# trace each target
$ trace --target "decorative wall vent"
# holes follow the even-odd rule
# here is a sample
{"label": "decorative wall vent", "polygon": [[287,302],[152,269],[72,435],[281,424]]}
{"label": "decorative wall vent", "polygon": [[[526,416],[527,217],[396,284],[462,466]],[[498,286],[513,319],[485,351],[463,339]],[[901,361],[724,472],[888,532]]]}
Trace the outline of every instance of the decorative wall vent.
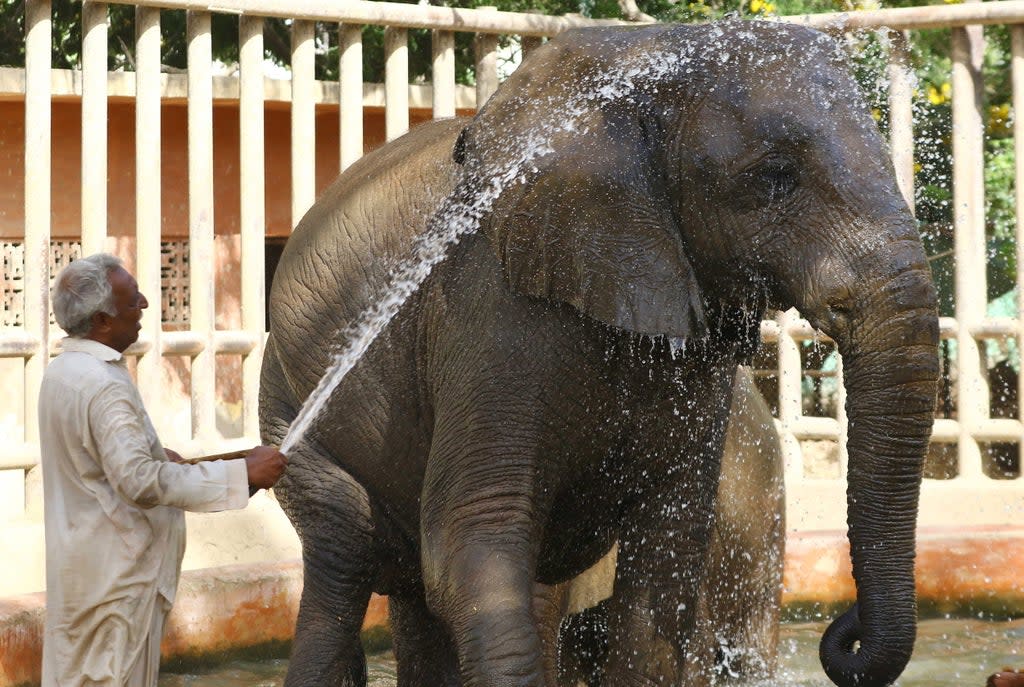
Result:
{"label": "decorative wall vent", "polygon": [[24,281],[25,271],[24,248],[22,243],[0,242],[0,288],[2,288],[2,313],[0,313],[0,326],[7,327],[16,327],[23,326],[24,320]]}
{"label": "decorative wall vent", "polygon": [[[187,240],[161,241],[161,313],[163,324],[174,328],[187,327],[189,315],[188,283],[189,279],[188,260],[188,245]],[[25,301],[24,297],[26,266],[24,243],[20,241],[0,241],[0,300],[2,307],[0,314],[0,327],[25,327]],[[81,242],[77,240],[52,240],[49,269],[51,278],[74,259],[81,256]],[[56,326],[52,311],[49,315],[50,324]]]}
{"label": "decorative wall vent", "polygon": [[190,317],[189,298],[189,248],[187,240],[161,241],[161,266],[160,270],[161,284],[161,314],[164,325],[172,329],[188,329]]}

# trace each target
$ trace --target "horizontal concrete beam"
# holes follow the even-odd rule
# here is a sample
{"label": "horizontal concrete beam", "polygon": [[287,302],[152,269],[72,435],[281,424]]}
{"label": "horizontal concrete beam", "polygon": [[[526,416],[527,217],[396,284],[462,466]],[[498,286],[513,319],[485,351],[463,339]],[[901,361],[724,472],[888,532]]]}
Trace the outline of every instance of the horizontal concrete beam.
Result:
{"label": "horizontal concrete beam", "polygon": [[[50,71],[51,94],[54,99],[79,99],[82,94],[82,76],[79,70],[54,69]],[[0,67],[0,99],[23,99],[25,90],[24,68]],[[112,100],[135,98],[136,93],[136,76],[134,72],[109,72],[107,76],[107,96]],[[187,74],[175,74],[161,73],[161,100],[185,104],[187,100]],[[235,75],[217,75],[212,77],[212,95],[215,105],[239,99],[239,78]],[[291,81],[264,77],[264,101],[269,104],[290,102],[292,95]],[[314,81],[312,98],[317,105],[339,105],[339,84],[331,81]],[[409,84],[409,109],[432,110],[433,96],[431,84]],[[363,108],[385,108],[385,91],[383,83],[363,83]],[[475,88],[457,84],[455,88],[455,107],[459,110],[473,110],[476,106]]]}

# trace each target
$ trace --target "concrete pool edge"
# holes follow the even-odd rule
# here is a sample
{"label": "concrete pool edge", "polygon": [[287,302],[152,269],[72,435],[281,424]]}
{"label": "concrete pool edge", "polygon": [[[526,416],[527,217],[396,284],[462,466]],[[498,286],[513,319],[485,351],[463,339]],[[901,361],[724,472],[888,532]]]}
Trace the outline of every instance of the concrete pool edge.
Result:
{"label": "concrete pool edge", "polygon": [[[300,560],[226,566],[184,572],[163,645],[164,661],[187,660],[232,653],[245,648],[285,644],[290,641],[302,588],[302,569]],[[990,612],[999,607],[1007,615],[1024,615],[1024,527],[988,527],[957,530],[926,528],[918,532],[917,586],[922,608],[930,613]],[[808,617],[851,601],[854,594],[845,533],[833,531],[790,533],[787,543],[783,598],[789,616]],[[39,685],[45,598],[44,592],[0,599],[0,687]],[[363,624],[364,631],[379,631],[387,626],[387,599],[374,595]]]}

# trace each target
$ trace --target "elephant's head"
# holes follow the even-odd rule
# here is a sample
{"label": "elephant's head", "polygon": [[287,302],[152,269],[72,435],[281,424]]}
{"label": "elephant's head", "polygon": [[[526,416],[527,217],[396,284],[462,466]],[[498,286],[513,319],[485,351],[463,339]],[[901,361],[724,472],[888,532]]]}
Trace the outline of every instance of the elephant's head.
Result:
{"label": "elephant's head", "polygon": [[832,625],[822,642],[821,661],[832,680],[841,685],[885,685],[896,679],[909,659],[917,630],[913,564],[918,493],[936,393],[938,332],[934,289],[914,221],[896,186],[886,148],[832,39],[811,30],[780,24],[730,22],[723,25],[584,30],[560,36],[535,53],[488,103],[459,139],[454,158],[463,164],[462,196],[478,198],[476,211],[512,287],[521,293],[563,301],[610,325],[653,336],[700,338],[723,308],[795,307],[839,345],[847,383],[849,473],[848,522],[859,604]]}

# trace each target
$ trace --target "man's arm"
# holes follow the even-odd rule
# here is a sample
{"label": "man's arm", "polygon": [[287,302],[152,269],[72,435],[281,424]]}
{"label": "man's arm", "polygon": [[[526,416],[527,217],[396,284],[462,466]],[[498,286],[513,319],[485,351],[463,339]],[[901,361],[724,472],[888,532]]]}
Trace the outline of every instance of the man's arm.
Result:
{"label": "man's arm", "polygon": [[285,462],[284,456],[271,447],[254,450],[254,456],[241,460],[195,464],[179,463],[159,458],[152,456],[149,437],[139,420],[139,412],[132,401],[114,384],[100,392],[89,405],[89,419],[98,459],[108,480],[123,497],[141,507],[161,505],[173,506],[192,511],[211,511],[241,508],[248,502],[251,474],[255,488],[271,487],[284,470]]}
{"label": "man's arm", "polygon": [[180,463],[184,462],[192,464],[211,461],[245,459],[246,463],[248,482],[251,495],[262,488],[270,489],[283,474],[288,461],[286,456],[273,446],[265,445],[256,447],[248,450],[209,455],[187,460],[181,457],[177,452],[164,448],[169,457],[172,461]]}

